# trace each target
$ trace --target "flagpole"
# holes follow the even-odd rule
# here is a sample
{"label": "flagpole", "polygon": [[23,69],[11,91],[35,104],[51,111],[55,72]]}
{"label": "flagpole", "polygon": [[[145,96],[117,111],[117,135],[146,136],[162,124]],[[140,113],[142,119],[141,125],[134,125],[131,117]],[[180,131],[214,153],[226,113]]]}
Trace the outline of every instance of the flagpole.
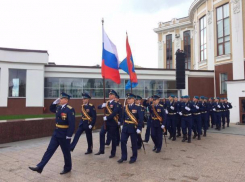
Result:
{"label": "flagpole", "polygon": [[[104,99],[104,103],[106,103],[105,96],[105,78],[103,75],[103,91]],[[103,40],[101,41],[104,41],[104,37],[103,39],[104,35],[103,29],[104,27],[104,19],[103,17],[101,21],[102,23],[102,36]],[[104,129],[106,129],[106,121],[104,121]],[[106,110],[104,107],[104,116],[106,116]],[[104,70],[104,67],[103,68]],[[103,72],[104,74],[104,71]]]}

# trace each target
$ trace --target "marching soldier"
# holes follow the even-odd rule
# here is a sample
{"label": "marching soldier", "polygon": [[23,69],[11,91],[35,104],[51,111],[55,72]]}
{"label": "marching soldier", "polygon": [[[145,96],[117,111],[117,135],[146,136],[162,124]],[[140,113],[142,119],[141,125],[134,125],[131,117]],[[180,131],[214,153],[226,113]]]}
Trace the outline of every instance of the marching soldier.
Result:
{"label": "marching soldier", "polygon": [[193,117],[193,130],[194,134],[193,139],[195,139],[198,135],[198,140],[201,140],[201,129],[202,127],[201,122],[202,124],[201,117],[201,112],[202,106],[200,102],[199,103],[199,98],[198,96],[194,96],[193,101],[193,107],[192,111]]}
{"label": "marching soldier", "polygon": [[200,109],[201,111],[201,122],[202,120],[201,124],[202,122],[201,126],[203,127],[204,132],[203,136],[206,137],[206,133],[208,126],[208,120],[207,122],[208,117],[207,113],[208,109],[208,106],[205,100],[207,99],[203,96],[201,96],[200,99],[202,106]]}
{"label": "marching soldier", "polygon": [[[119,104],[119,111],[117,116],[119,117],[118,123],[117,138],[117,146],[119,146],[120,142],[121,138],[120,140],[121,129],[120,127],[122,123],[121,121],[122,119],[122,108],[123,110],[122,105],[120,102],[119,98],[120,98],[118,94],[116,95],[114,100]],[[111,141],[111,137],[107,131],[107,139],[105,145],[109,146]]]}
{"label": "marching soldier", "polygon": [[75,148],[80,137],[85,130],[87,141],[88,146],[87,151],[85,154],[91,154],[93,150],[92,131],[96,121],[96,112],[95,108],[93,104],[89,103],[89,100],[92,98],[86,93],[84,93],[82,94],[83,98],[83,104],[81,108],[81,112],[82,118],[80,122],[79,126],[72,143],[71,144],[70,149],[72,152]]}
{"label": "marching soldier", "polygon": [[[182,142],[184,142],[188,139],[188,144],[189,143],[191,143],[192,126],[192,112],[193,108],[194,108],[192,103],[189,100],[189,96],[184,96],[183,99],[183,101],[181,105],[181,112],[179,112],[179,113],[181,117],[182,128],[183,138]],[[187,137],[187,127],[188,129],[188,138]]]}
{"label": "marching soldier", "polygon": [[111,154],[109,157],[110,158],[114,158],[116,153],[117,134],[118,126],[120,124],[118,116],[119,110],[119,105],[115,100],[115,98],[117,94],[114,90],[110,90],[109,95],[109,101],[106,102],[99,106],[98,105],[98,109],[101,109],[106,108],[106,116],[103,117],[103,119],[105,123],[101,128],[100,135],[100,147],[99,152],[94,155],[97,155],[104,154],[105,144],[105,133],[106,135],[107,131],[110,136],[112,141],[112,145]]}
{"label": "marching soldier", "polygon": [[140,135],[142,130],[143,120],[143,118],[142,107],[135,104],[134,101],[136,97],[136,96],[130,93],[129,93],[126,95],[127,99],[127,104],[124,108],[123,116],[122,118],[124,122],[121,136],[121,149],[122,155],[120,160],[118,160],[118,163],[122,163],[127,160],[127,142],[129,137],[131,138],[132,150],[133,155],[132,156],[130,159],[129,163],[131,164],[137,161],[137,134]]}
{"label": "marching soldier", "polygon": [[221,106],[219,100],[220,100],[219,97],[216,97],[212,107],[213,107],[214,115],[214,119],[216,126],[216,128],[215,129],[220,131],[221,127],[221,109],[222,111]]}
{"label": "marching soldier", "polygon": [[158,153],[161,151],[162,145],[162,143],[163,129],[165,133],[166,119],[166,114],[163,105],[159,104],[160,100],[160,97],[156,95],[154,95],[153,98],[153,103],[150,107],[151,118],[152,122],[151,131],[151,136],[154,143],[154,146],[153,151],[156,151],[154,152]]}
{"label": "marching soldier", "polygon": [[174,141],[176,140],[176,132],[177,116],[176,118],[178,111],[179,113],[178,106],[177,102],[174,101],[175,96],[174,95],[170,95],[172,96],[169,96],[169,102],[167,102],[167,128],[169,131],[170,135],[169,139],[173,139],[171,140]]}
{"label": "marching soldier", "polygon": [[222,124],[222,128],[225,129],[225,122],[226,108],[224,103],[224,99],[222,98],[220,98],[221,112],[221,118]]}
{"label": "marching soldier", "polygon": [[214,124],[215,125],[214,117],[213,104],[213,97],[210,97],[209,100],[208,106],[209,110],[208,123],[210,123],[210,118],[211,120],[211,127],[212,129]]}
{"label": "marching soldier", "polygon": [[[150,116],[148,116],[147,123],[147,125],[145,135],[145,140],[142,141],[147,143],[148,143],[148,142],[150,138],[151,125],[151,121]],[[149,108],[152,103],[153,100],[152,97],[149,97],[148,100],[144,100],[143,105],[146,109],[147,114],[151,115],[150,114],[149,112],[150,110]]]}
{"label": "marching soldier", "polygon": [[50,109],[51,112],[56,113],[56,127],[51,138],[51,140],[47,149],[40,163],[35,167],[28,167],[33,171],[35,171],[39,173],[42,173],[43,169],[55,152],[58,147],[60,146],[63,153],[64,158],[65,162],[64,168],[62,172],[59,174],[65,174],[71,171],[72,167],[71,155],[70,150],[70,143],[75,127],[75,111],[72,107],[68,105],[69,100],[71,96],[63,92],[62,91],[61,96],[61,97],[57,99],[51,104]]}
{"label": "marching soldier", "polygon": [[[141,111],[143,115],[143,123],[142,127],[144,128],[144,123],[146,119],[147,122],[147,117],[145,115],[145,109],[143,105],[141,105],[141,103],[142,97],[141,97],[137,95],[136,94],[135,103],[135,104],[141,107]],[[136,149],[141,149],[142,145],[142,141],[143,143],[141,135],[137,135],[137,146],[138,148]]]}
{"label": "marching soldier", "polygon": [[230,109],[232,109],[232,106],[230,102],[228,102],[228,98],[224,98],[224,100],[225,104],[224,102],[226,109],[225,115],[227,123],[227,127],[229,127],[230,119]]}

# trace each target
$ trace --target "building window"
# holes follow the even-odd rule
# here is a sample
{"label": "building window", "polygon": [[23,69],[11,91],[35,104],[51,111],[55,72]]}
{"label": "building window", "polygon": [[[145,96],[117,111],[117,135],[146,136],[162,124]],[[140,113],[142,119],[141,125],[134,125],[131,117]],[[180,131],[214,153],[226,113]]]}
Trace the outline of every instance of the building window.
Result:
{"label": "building window", "polygon": [[227,86],[226,82],[228,77],[227,78],[227,73],[221,73],[220,76],[220,90],[221,94],[227,94]]}
{"label": "building window", "polygon": [[184,50],[186,58],[185,59],[185,69],[191,69],[191,48],[190,35],[190,31],[185,31],[183,36],[184,38]]}
{"label": "building window", "polygon": [[226,4],[222,6],[217,8],[217,44],[218,56],[228,54],[230,53],[230,26],[229,9],[229,4]]}
{"label": "building window", "polygon": [[167,35],[166,38],[166,68],[168,69],[172,69],[172,33],[171,35]]}
{"label": "building window", "polygon": [[206,47],[206,16],[202,17],[199,21],[200,29],[200,61],[203,61],[207,59],[206,50],[207,52]]}
{"label": "building window", "polygon": [[16,69],[9,69],[9,97],[26,97],[26,70]]}

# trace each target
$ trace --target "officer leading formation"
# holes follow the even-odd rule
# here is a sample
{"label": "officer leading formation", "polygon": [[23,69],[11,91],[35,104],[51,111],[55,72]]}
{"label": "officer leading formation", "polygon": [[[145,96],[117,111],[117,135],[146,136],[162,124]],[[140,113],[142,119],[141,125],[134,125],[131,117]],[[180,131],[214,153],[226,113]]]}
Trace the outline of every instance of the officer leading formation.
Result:
{"label": "officer leading formation", "polygon": [[[169,133],[169,140],[176,141],[179,136],[180,138],[182,129],[182,142],[186,142],[191,143],[191,139],[196,139],[201,140],[201,136],[206,137],[208,129],[215,126],[218,131],[229,127],[230,119],[230,110],[232,107],[227,98],[208,98],[204,96],[195,96],[191,99],[188,95],[183,96],[179,99],[176,95],[171,95],[166,99],[161,99],[157,94],[144,100],[142,105],[142,97],[130,93],[126,94],[126,99],[123,106],[119,101],[119,94],[115,91],[110,89],[108,101],[98,106],[98,109],[105,109],[104,123],[101,128],[99,138],[99,151],[94,155],[101,155],[105,153],[105,145],[112,143],[111,152],[109,158],[114,158],[116,155],[116,149],[121,142],[121,158],[116,162],[122,163],[128,160],[127,142],[130,137],[131,142],[132,154],[128,162],[132,164],[136,162],[138,155],[138,151],[144,146],[143,142],[148,143],[150,135],[154,144],[153,152],[160,153],[162,149],[163,137]],[[85,132],[88,146],[85,155],[93,153],[93,142],[92,131],[96,123],[96,109],[90,101],[91,97],[88,93],[83,93],[83,102],[81,106],[81,120],[72,142],[71,141],[75,128],[75,110],[68,103],[71,96],[63,92],[60,97],[53,102],[50,107],[50,111],[54,113],[56,118],[55,128],[46,152],[40,162],[34,167],[28,167],[33,171],[41,173],[46,165],[60,145],[64,158],[65,166],[60,174],[65,174],[71,171],[72,167],[71,153],[75,148],[83,132]],[[144,140],[142,140],[142,129],[147,122]],[[105,141],[106,133],[108,139]]]}

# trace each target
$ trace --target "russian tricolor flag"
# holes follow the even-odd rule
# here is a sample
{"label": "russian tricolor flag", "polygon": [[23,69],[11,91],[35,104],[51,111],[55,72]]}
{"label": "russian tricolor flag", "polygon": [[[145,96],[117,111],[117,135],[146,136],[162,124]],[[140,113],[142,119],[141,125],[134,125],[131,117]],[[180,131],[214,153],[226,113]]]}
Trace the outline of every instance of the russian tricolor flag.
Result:
{"label": "russian tricolor flag", "polygon": [[103,27],[103,42],[102,61],[102,77],[105,79],[109,79],[113,81],[118,84],[120,84],[121,80],[120,82],[119,66],[119,62],[117,50],[116,46],[113,43],[109,38],[105,32]]}

